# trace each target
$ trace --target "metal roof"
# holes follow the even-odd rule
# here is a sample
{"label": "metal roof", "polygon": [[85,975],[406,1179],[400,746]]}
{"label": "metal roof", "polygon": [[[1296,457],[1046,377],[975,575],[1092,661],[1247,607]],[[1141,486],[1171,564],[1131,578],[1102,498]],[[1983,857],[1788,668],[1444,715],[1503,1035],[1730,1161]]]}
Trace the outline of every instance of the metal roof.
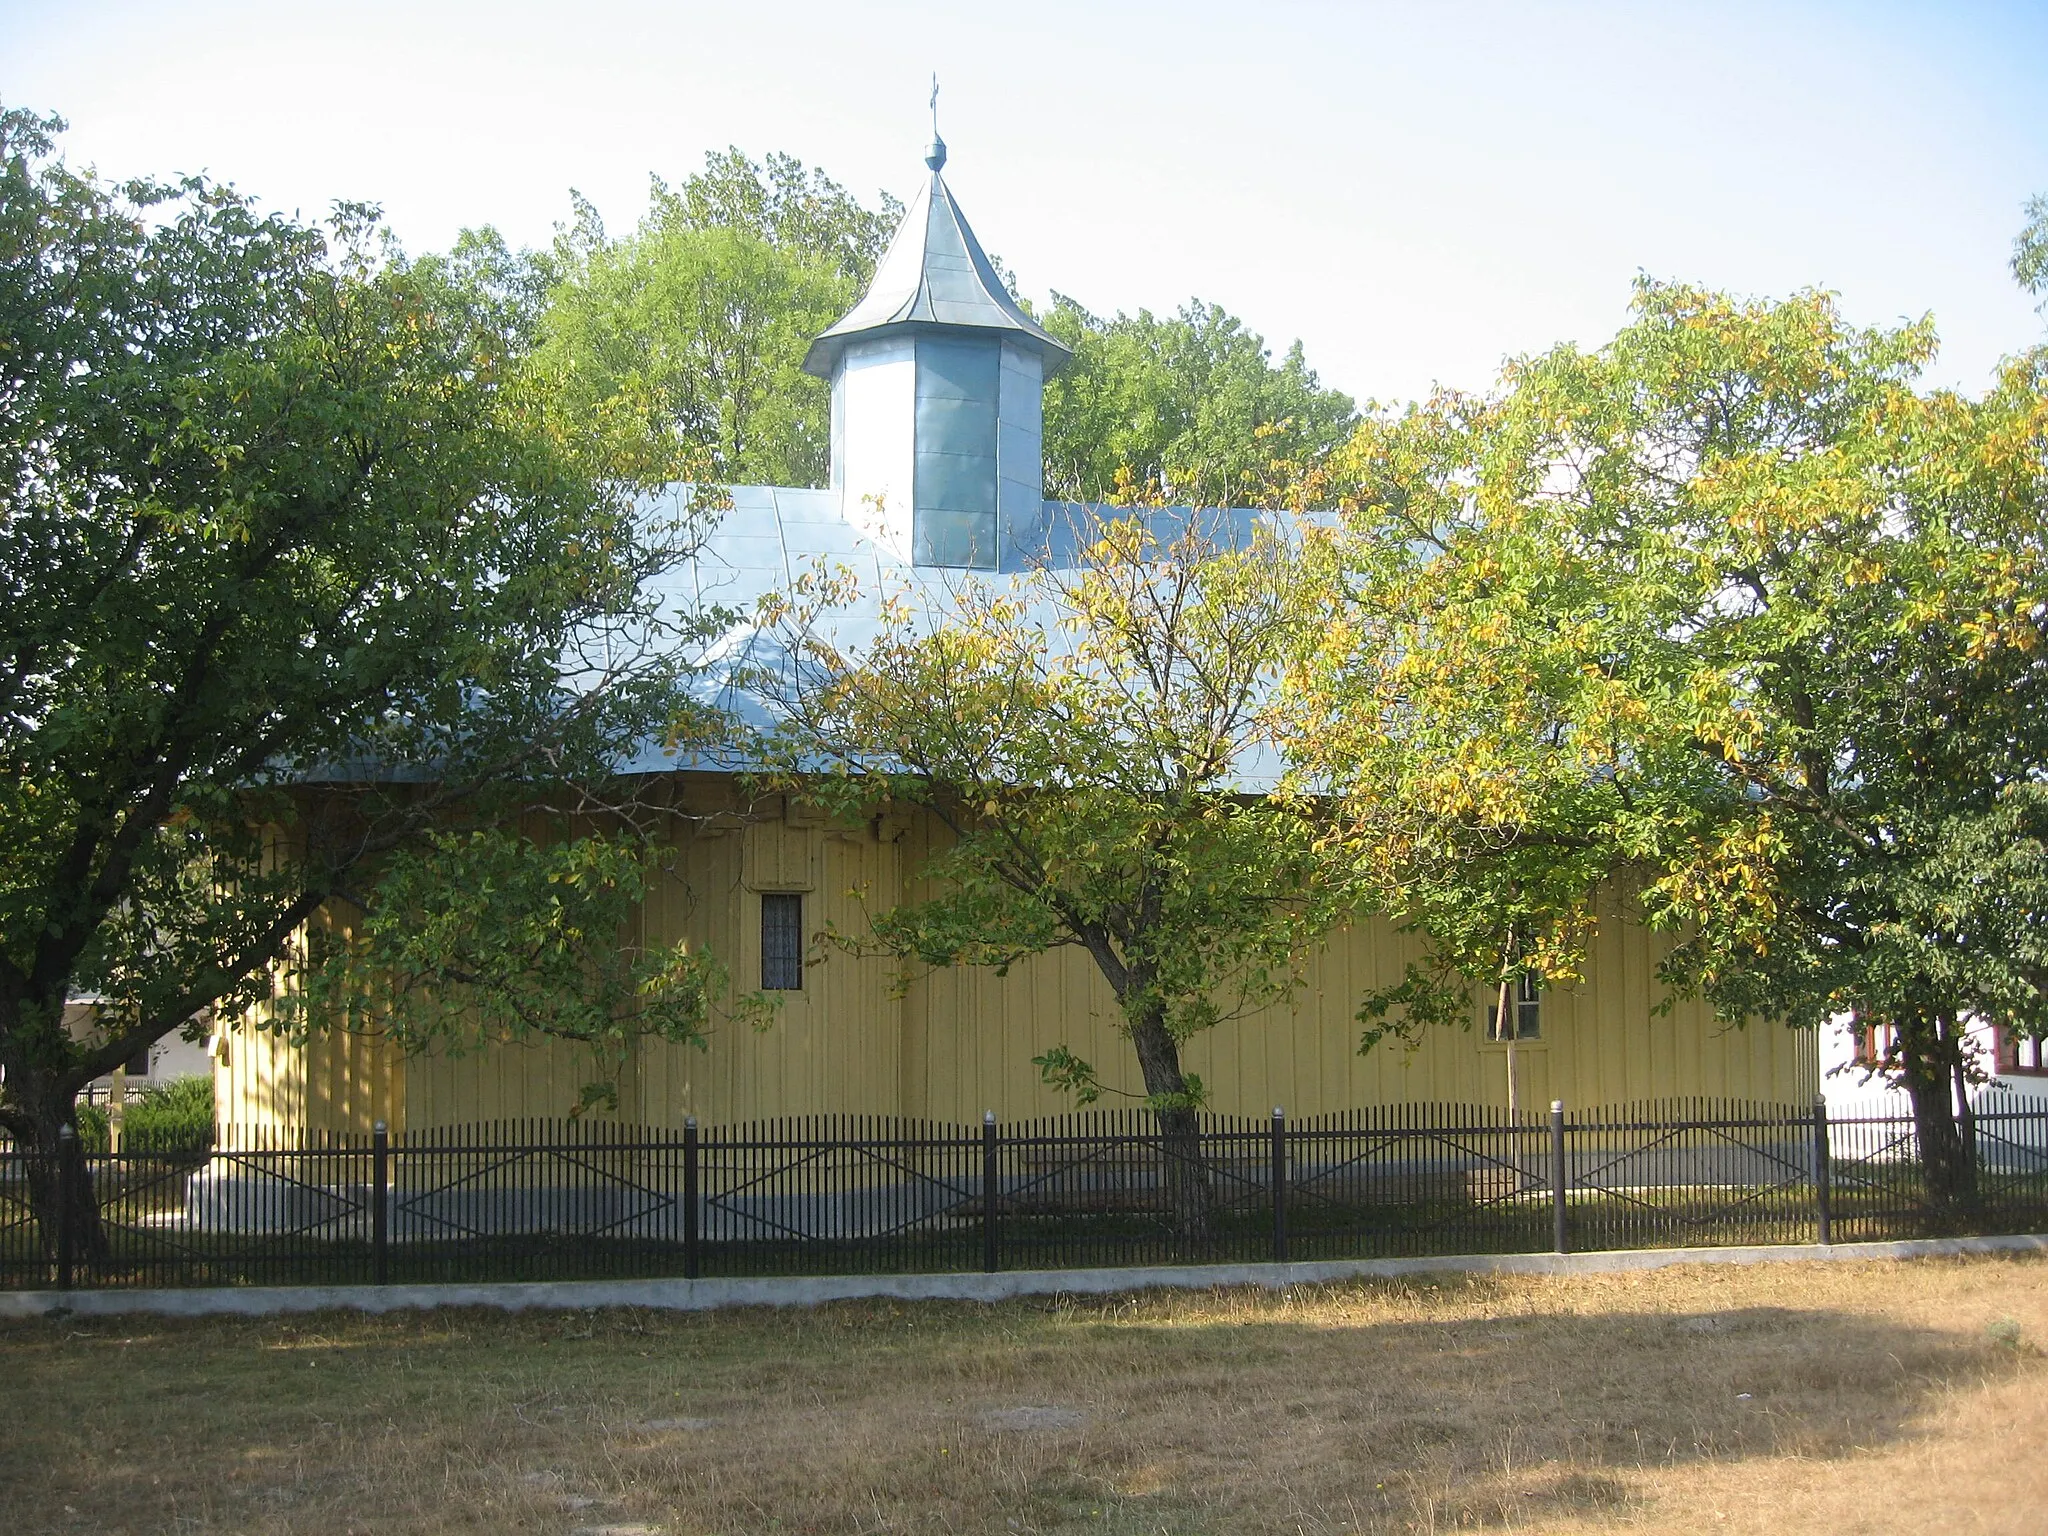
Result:
{"label": "metal roof", "polygon": [[[1076,503],[1044,502],[1038,519],[1006,520],[998,573],[916,566],[899,558],[845,519],[840,491],[756,486],[728,487],[731,508],[718,517],[693,557],[650,581],[648,589],[673,616],[713,607],[730,613],[733,626],[708,648],[694,686],[699,696],[754,728],[770,728],[779,718],[773,703],[750,690],[744,679],[756,670],[785,675],[795,663],[775,629],[761,622],[755,607],[763,596],[787,590],[798,577],[821,568],[841,569],[857,578],[858,592],[848,605],[820,615],[819,631],[841,648],[858,653],[889,628],[883,600],[894,596],[923,624],[942,624],[962,588],[1011,580],[1039,567],[1074,568],[1105,519],[1138,515],[1165,541],[1178,536],[1193,523],[1224,544],[1244,542],[1257,524],[1276,522],[1276,515],[1247,509],[1156,508],[1138,512]],[[715,751],[676,752],[650,739],[620,769],[629,775],[685,769],[730,770],[747,766],[738,756]],[[642,503],[641,516],[666,520],[686,514],[694,488],[678,483],[653,494]],[[1237,785],[1254,792],[1272,788],[1281,766],[1268,750],[1237,764]],[[1044,614],[1049,633],[1057,631],[1057,614]]]}
{"label": "metal roof", "polygon": [[945,147],[936,140],[926,160],[931,169],[928,185],[916,195],[877,268],[867,293],[853,309],[812,343],[803,365],[806,371],[828,379],[841,349],[854,337],[931,330],[975,329],[998,332],[1039,352],[1048,378],[1067,362],[1072,352],[1023,312],[993,268],[942,177]]}
{"label": "metal roof", "polygon": [[[875,643],[897,621],[884,611],[884,599],[895,598],[922,625],[943,624],[963,588],[1015,580],[1041,567],[1072,569],[1083,560],[1087,543],[1106,519],[1140,515],[1163,541],[1196,526],[1223,543],[1242,542],[1258,524],[1281,525],[1276,514],[1245,509],[1154,508],[1141,511],[1047,500],[1036,518],[1006,522],[998,573],[917,566],[901,559],[845,519],[840,491],[736,485],[727,489],[730,508],[714,516],[694,554],[649,579],[643,590],[666,619],[679,622],[706,610],[721,610],[729,626],[697,655],[692,692],[751,728],[770,729],[781,719],[776,704],[749,685],[761,673],[787,676],[796,663],[780,633],[760,616],[760,600],[818,569],[847,572],[859,588],[848,604],[819,615],[818,633],[854,654]],[[740,747],[723,750],[672,746],[657,738],[642,739],[616,766],[623,775],[659,774],[685,770],[732,772],[751,766]],[[434,775],[425,764],[394,765],[367,754],[298,771],[301,778],[318,781],[427,781]],[[690,517],[696,488],[679,482],[645,496],[637,510],[642,519],[665,524]],[[1232,779],[1238,789],[1259,793],[1275,787],[1282,765],[1268,746],[1237,762]],[[573,689],[611,660],[606,637],[592,637],[588,653],[573,640],[563,659],[566,685]],[[1060,644],[1058,614],[1046,608],[1041,615],[1050,641]]]}

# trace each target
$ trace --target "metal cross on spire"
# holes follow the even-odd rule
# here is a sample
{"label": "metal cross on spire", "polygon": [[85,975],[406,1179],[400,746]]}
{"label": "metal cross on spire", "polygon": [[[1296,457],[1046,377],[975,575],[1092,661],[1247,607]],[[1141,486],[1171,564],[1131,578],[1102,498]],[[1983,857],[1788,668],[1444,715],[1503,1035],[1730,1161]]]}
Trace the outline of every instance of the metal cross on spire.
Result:
{"label": "metal cross on spire", "polygon": [[932,140],[924,157],[929,168],[936,173],[944,166],[947,156],[946,146],[938,130],[937,107],[939,88],[938,76],[933,72],[930,105],[932,120]]}

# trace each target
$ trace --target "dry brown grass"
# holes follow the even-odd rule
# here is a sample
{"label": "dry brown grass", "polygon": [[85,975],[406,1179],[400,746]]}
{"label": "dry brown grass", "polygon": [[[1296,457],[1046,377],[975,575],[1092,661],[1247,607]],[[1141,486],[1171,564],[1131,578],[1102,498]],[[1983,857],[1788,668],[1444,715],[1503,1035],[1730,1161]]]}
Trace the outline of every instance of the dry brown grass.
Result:
{"label": "dry brown grass", "polygon": [[2048,1263],[2017,1258],[1836,1266],[1702,1267],[1573,1279],[1510,1278],[1001,1304],[837,1304],[812,1311],[506,1316],[476,1312],[246,1322],[56,1321],[0,1328],[8,1427],[0,1442],[0,1527],[10,1532],[443,1532],[956,1532],[1279,1533],[1499,1531],[2038,1532],[2048,1526]]}

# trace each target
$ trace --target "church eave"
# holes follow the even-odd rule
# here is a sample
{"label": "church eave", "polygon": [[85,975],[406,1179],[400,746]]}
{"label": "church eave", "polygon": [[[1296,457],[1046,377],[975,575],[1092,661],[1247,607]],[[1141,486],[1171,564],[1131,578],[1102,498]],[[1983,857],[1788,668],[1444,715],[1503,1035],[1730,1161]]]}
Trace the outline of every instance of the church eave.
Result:
{"label": "church eave", "polygon": [[829,381],[840,353],[853,342],[892,337],[984,335],[1003,340],[1037,353],[1042,361],[1044,378],[1051,378],[1072,359],[1071,350],[1050,336],[1020,327],[961,322],[916,316],[858,327],[839,334],[827,331],[812,342],[801,367],[807,373]]}

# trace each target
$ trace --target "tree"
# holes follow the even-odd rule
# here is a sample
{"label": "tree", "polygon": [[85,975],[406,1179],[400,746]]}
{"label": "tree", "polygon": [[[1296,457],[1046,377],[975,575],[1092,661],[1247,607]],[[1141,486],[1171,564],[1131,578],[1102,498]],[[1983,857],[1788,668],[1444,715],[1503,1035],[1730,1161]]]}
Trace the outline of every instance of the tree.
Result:
{"label": "tree", "polygon": [[731,149],[675,189],[655,179],[648,211],[633,235],[610,241],[592,208],[578,200],[578,219],[547,258],[529,258],[547,277],[547,303],[538,323],[543,340],[534,363],[557,382],[565,403],[613,471],[644,480],[695,478],[723,483],[824,484],[829,468],[829,395],[825,384],[800,369],[810,341],[856,302],[902,209],[885,196],[872,212],[835,183],[784,155],[770,155],[764,168]]}
{"label": "tree", "polygon": [[[1311,759],[1370,804],[1390,794],[1435,811],[1449,835],[1418,851],[1415,908],[1450,972],[1470,973],[1483,947],[1456,914],[1488,912],[1496,934],[1549,925],[1549,973],[1571,970],[1599,877],[1629,875],[1645,916],[1680,936],[1665,972],[1674,989],[1702,991],[1726,1018],[1815,1027],[1846,1014],[1888,1035],[1887,1064],[1913,1096],[1930,1200],[1941,1211],[1969,1198],[1971,1171],[1955,1122],[1968,1020],[2036,1033],[2048,1022],[2044,773],[2048,771],[2043,622],[2048,622],[2048,405],[2042,353],[2014,360],[1981,401],[1912,387],[1935,342],[1930,324],[1867,332],[1845,325],[1825,294],[1761,304],[1644,282],[1634,323],[1597,354],[1568,348],[1516,365],[1492,400],[1445,399],[1362,433],[1352,464],[1342,626],[1302,674],[1319,730]],[[1555,876],[1535,910],[1511,910]]]}
{"label": "tree", "polygon": [[748,233],[781,249],[816,258],[856,287],[865,286],[905,210],[900,202],[884,191],[872,210],[817,168],[808,169],[793,156],[772,152],[758,165],[733,146],[722,153],[707,152],[704,170],[689,176],[675,192],[657,179],[654,185],[654,206],[669,218],[693,229],[731,229]]}
{"label": "tree", "polygon": [[[1509,436],[1507,404],[1447,392],[1397,414],[1368,417],[1329,462],[1325,493],[1339,502],[1341,517],[1308,531],[1301,574],[1327,618],[1292,660],[1281,699],[1290,794],[1319,797],[1338,837],[1388,898],[1396,925],[1425,939],[1422,957],[1360,999],[1361,1053],[1394,1039],[1413,1043],[1426,1028],[1474,1024],[1473,992],[1482,992],[1508,1041],[1509,1103],[1515,1103],[1514,999],[1521,984],[1577,980],[1605,884],[1643,856],[1629,812],[1644,791],[1625,775],[1604,715],[1603,680],[1584,666],[1580,634],[1563,616],[1588,598],[1542,542],[1548,523],[1513,516],[1528,487],[1492,445]],[[1669,818],[1678,807],[1661,801],[1650,814]]]}
{"label": "tree", "polygon": [[[687,549],[699,525],[638,526],[625,488],[597,481],[560,436],[557,414],[523,369],[504,291],[465,281],[461,261],[411,260],[379,243],[370,211],[345,207],[325,231],[259,213],[233,190],[197,179],[110,186],[55,159],[56,119],[0,114],[0,453],[0,745],[0,1125],[35,1154],[37,1209],[51,1232],[60,1188],[74,1191],[76,1231],[98,1231],[80,1168],[51,1174],[80,1087],[211,1008],[230,1016],[266,1006],[306,927],[350,898],[376,912],[383,879],[426,901],[422,863],[463,833],[531,843],[514,814],[590,808],[585,786],[603,796],[620,754],[653,732],[695,728],[683,699],[691,641],[712,618],[659,614],[640,583]],[[81,1039],[66,1033],[66,1001],[96,998],[95,1026]],[[570,886],[570,906],[605,896],[596,874]],[[496,921],[513,932],[517,892],[499,892]],[[472,899],[445,881],[429,906]],[[660,1027],[692,1027],[671,1009]]]}
{"label": "tree", "polygon": [[[1005,588],[969,581],[928,610],[893,594],[875,640],[853,648],[833,639],[833,613],[860,595],[845,576],[813,575],[777,617],[788,637],[789,673],[768,682],[788,720],[769,748],[785,786],[850,817],[895,803],[922,806],[941,821],[952,841],[920,871],[932,894],[872,914],[868,932],[835,935],[847,947],[923,966],[1007,965],[1060,946],[1085,949],[1116,999],[1147,1102],[1160,1123],[1175,1210],[1185,1231],[1204,1227],[1212,1198],[1195,1129],[1204,1086],[1181,1066],[1181,1045],[1194,1034],[1286,995],[1298,982],[1298,962],[1357,901],[1345,865],[1327,857],[1304,806],[1260,794],[1254,778],[1272,750],[1266,698],[1296,628],[1307,621],[1287,551],[1269,528],[1234,541],[1204,519],[1175,527],[1155,512],[1092,527],[1085,554],[1072,568],[1040,568]],[[1047,1081],[1090,1103],[1108,1088],[1098,1068],[1052,1040],[1038,1062]]]}
{"label": "tree", "polygon": [[2037,195],[2029,199],[2024,210],[2028,220],[2015,240],[2011,265],[2015,278],[2024,290],[2044,299],[2044,312],[2048,312],[2048,195]]}
{"label": "tree", "polygon": [[1262,339],[1217,306],[1191,302],[1167,319],[1145,311],[1104,320],[1057,294],[1042,323],[1074,352],[1073,360],[1045,389],[1045,438],[1047,494],[1072,501],[1101,502],[1118,498],[1122,484],[1170,501],[1203,506],[1283,506],[1299,489],[1304,473],[1345,441],[1357,417],[1351,399],[1319,384],[1297,341],[1275,367]]}

